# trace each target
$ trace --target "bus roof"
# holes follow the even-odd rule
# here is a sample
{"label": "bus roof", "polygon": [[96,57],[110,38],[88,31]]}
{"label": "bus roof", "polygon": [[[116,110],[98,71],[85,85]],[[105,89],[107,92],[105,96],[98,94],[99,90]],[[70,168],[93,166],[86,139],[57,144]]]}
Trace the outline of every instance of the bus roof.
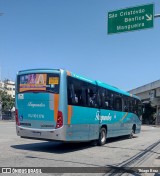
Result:
{"label": "bus roof", "polygon": [[42,72],[42,73],[49,72],[53,72],[54,71],[58,72],[62,69],[51,69],[45,68],[42,68],[38,69],[29,69],[18,71],[17,75],[18,73],[18,75],[31,73]]}

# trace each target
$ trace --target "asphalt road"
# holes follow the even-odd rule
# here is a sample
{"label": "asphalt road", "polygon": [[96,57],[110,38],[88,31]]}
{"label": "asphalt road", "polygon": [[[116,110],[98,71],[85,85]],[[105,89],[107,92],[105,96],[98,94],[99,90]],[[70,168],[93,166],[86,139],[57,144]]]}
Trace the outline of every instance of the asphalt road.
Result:
{"label": "asphalt road", "polygon": [[[140,167],[159,167],[160,170],[160,128],[151,126],[142,126],[142,130],[140,134],[135,135],[133,139],[127,139],[127,137],[124,137],[108,139],[106,145],[100,147],[91,145],[91,143],[69,143],[53,142],[34,140],[27,139],[23,139],[17,136],[14,122],[0,121],[0,167],[72,167],[70,168],[77,167],[83,172],[85,172],[84,166],[85,168],[94,167],[107,167],[111,168],[118,167],[129,167],[133,168]],[[113,168],[111,172],[106,174],[102,173],[90,173],[85,174],[79,173],[78,174],[72,173],[45,174],[40,175],[117,175],[117,174]],[[139,174],[131,174],[134,175],[153,175],[158,176],[157,172],[148,174],[144,170]],[[130,174],[125,174],[122,171],[119,175],[132,175]],[[4,175],[10,175],[9,173]],[[34,175],[38,175],[40,174],[32,174]]]}

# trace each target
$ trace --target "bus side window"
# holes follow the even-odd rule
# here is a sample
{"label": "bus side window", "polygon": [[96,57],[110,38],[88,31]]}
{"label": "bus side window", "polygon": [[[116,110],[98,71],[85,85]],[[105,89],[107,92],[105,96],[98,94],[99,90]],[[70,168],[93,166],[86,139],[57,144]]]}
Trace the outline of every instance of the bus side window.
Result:
{"label": "bus side window", "polygon": [[81,80],[75,79],[74,82],[74,93],[75,91],[74,97],[75,101],[75,105],[79,106],[83,106],[82,91],[82,86],[83,82]]}
{"label": "bus side window", "polygon": [[67,88],[68,100],[68,104],[73,105],[87,107],[98,107],[97,99],[97,95],[96,86],[93,85],[81,80],[74,78],[70,77],[69,76],[67,80],[68,85]]}
{"label": "bus side window", "polygon": [[131,96],[129,99],[129,112],[134,112],[133,107],[133,102]]}
{"label": "bus side window", "polygon": [[101,107],[102,102],[101,95],[101,91],[100,87],[98,87],[97,92],[97,104],[100,109]]}
{"label": "bus side window", "polygon": [[129,106],[128,101],[128,99],[125,95],[123,98],[124,103],[123,106],[123,111],[125,112],[129,112],[128,104]]}
{"label": "bus side window", "polygon": [[74,86],[71,80],[71,78],[68,78],[68,86],[67,90],[68,94],[68,104],[73,105],[71,104],[75,104],[75,97]]}
{"label": "bus side window", "polygon": [[120,94],[116,94],[115,92],[114,99],[114,104],[115,110],[120,111],[122,111],[122,98]]}
{"label": "bus side window", "polygon": [[101,108],[105,108],[105,89],[101,88],[99,88],[99,100],[100,98],[99,103],[99,107]]}
{"label": "bus side window", "polygon": [[81,101],[82,105],[82,106],[86,106],[87,104],[86,90],[86,86],[83,85],[81,95],[81,99],[82,103]]}
{"label": "bus side window", "polygon": [[108,108],[112,110],[114,109],[114,93],[113,92],[108,90],[107,93],[108,91],[107,96],[107,100],[109,104]]}
{"label": "bus side window", "polygon": [[76,79],[69,77],[68,78],[68,89],[67,87],[68,93],[68,104],[73,105],[78,105],[80,100],[80,92],[78,87],[80,86],[78,85],[79,83]]}
{"label": "bus side window", "polygon": [[138,106],[138,112],[137,113],[139,117],[142,115],[142,104],[140,100],[137,100]]}
{"label": "bus side window", "polygon": [[110,109],[111,105],[110,95],[109,90],[106,89],[105,92],[105,107],[106,109]]}
{"label": "bus side window", "polygon": [[132,101],[133,109],[133,113],[137,114],[138,112],[137,100],[134,98]]}
{"label": "bus side window", "polygon": [[92,85],[89,84],[88,87],[87,91],[88,101],[88,106],[91,107],[98,107],[97,100],[97,95],[96,86]]}

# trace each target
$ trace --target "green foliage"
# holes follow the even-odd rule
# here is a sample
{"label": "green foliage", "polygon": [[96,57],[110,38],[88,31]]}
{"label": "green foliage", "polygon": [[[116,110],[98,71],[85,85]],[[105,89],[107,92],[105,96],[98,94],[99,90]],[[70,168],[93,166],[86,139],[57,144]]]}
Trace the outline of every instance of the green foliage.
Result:
{"label": "green foliage", "polygon": [[0,100],[2,103],[2,112],[11,111],[11,110],[14,106],[15,102],[14,104],[14,99],[10,96],[12,95],[9,95],[5,92],[7,91],[0,91]]}

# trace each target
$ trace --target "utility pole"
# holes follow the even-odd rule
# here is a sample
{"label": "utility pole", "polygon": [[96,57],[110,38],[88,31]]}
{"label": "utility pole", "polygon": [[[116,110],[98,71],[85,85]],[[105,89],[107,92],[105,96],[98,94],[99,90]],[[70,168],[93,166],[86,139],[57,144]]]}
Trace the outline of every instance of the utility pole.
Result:
{"label": "utility pole", "polygon": [[[0,96],[0,120],[2,120],[2,101]],[[1,80],[1,65],[0,67],[0,82]],[[5,13],[0,12],[0,16],[1,16]]]}
{"label": "utility pole", "polygon": [[[0,65],[0,82],[2,77],[1,76],[1,62]],[[1,16],[5,13],[2,12],[0,12],[0,16]]]}

